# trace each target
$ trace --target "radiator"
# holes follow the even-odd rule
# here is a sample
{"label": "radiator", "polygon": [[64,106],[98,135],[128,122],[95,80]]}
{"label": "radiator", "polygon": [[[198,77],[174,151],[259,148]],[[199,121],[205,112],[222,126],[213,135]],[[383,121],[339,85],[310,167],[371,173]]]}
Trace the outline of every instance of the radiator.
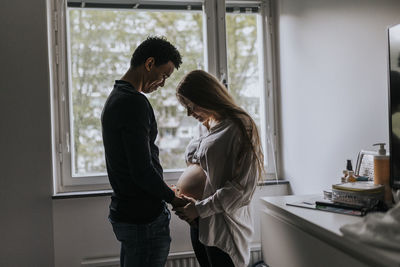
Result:
{"label": "radiator", "polygon": [[195,255],[193,251],[189,251],[191,252],[171,253],[169,254],[167,262],[166,267],[200,267],[200,266],[197,261]]}
{"label": "radiator", "polygon": [[[193,251],[186,252],[170,253],[167,260],[166,267],[200,267],[196,259],[195,255]],[[81,267],[119,267],[119,256],[114,256],[112,257],[106,257],[98,258],[86,259],[81,262]],[[251,249],[250,262],[249,266],[252,266],[256,262],[262,259],[261,248],[259,247],[255,247]]]}

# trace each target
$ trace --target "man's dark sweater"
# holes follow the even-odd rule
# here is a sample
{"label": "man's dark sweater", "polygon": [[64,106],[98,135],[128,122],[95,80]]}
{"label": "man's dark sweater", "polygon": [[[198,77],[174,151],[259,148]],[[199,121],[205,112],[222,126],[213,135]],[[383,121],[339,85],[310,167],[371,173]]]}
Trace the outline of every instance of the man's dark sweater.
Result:
{"label": "man's dark sweater", "polygon": [[174,197],[174,192],[163,182],[163,170],[160,164],[158,147],[154,143],[158,132],[153,110],[149,101],[143,94],[139,92],[128,82],[117,80],[112,91],[107,100],[103,109],[101,120],[107,170],[110,183],[114,192],[111,198],[110,211],[110,217],[113,221],[139,224],[151,222],[161,213],[165,201],[170,203]]}

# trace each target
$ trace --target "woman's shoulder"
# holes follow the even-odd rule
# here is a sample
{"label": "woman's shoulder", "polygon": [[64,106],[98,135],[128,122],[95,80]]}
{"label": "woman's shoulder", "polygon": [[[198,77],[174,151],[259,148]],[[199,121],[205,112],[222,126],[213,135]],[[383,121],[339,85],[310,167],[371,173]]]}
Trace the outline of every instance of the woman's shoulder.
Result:
{"label": "woman's shoulder", "polygon": [[238,123],[237,123],[232,119],[228,118],[219,122],[217,125],[210,129],[210,133],[230,133],[235,132],[240,130]]}
{"label": "woman's shoulder", "polygon": [[233,143],[240,142],[241,134],[240,130],[239,125],[232,120],[230,119],[225,119],[217,124],[217,125],[210,129],[209,134],[206,136],[204,141],[211,144],[211,142],[215,146],[227,146],[225,145],[231,146]]}

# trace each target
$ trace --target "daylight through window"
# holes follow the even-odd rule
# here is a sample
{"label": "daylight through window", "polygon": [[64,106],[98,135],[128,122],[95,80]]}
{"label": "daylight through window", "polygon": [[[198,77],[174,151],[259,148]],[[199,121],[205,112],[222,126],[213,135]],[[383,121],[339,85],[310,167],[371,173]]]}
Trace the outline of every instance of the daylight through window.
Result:
{"label": "daylight through window", "polygon": [[70,114],[71,128],[72,172],[73,176],[81,176],[97,174],[105,174],[104,152],[101,135],[101,127],[99,119],[103,105],[112,88],[115,79],[119,79],[129,67],[129,61],[132,53],[132,49],[150,35],[166,36],[180,51],[184,59],[181,68],[172,75],[167,81],[165,87],[147,96],[153,106],[158,124],[159,133],[157,143],[160,149],[160,159],[165,169],[178,169],[186,166],[182,155],[191,136],[189,133],[196,124],[194,119],[186,117],[186,113],[175,97],[175,88],[177,84],[188,71],[198,68],[203,70],[204,64],[202,21],[202,14],[198,12],[169,12],[134,10],[129,11],[73,8],[68,8],[69,26],[70,76],[70,99],[71,107]]}
{"label": "daylight through window", "polygon": [[55,49],[53,57],[54,94],[53,111],[55,154],[55,193],[59,192],[106,189],[110,188],[106,174],[104,151],[102,141],[100,118],[104,103],[112,89],[115,80],[120,79],[129,67],[130,58],[135,48],[146,38],[153,35],[164,36],[179,49],[182,55],[183,63],[166,82],[165,86],[157,91],[147,95],[154,109],[159,133],[156,142],[160,149],[160,160],[165,171],[164,176],[167,180],[178,178],[181,169],[185,168],[184,155],[185,148],[192,137],[198,134],[198,121],[186,115],[186,111],[178,102],[175,95],[175,88],[186,73],[195,69],[202,69],[210,72],[220,79],[224,79],[230,92],[237,103],[253,117],[263,136],[262,140],[269,173],[274,163],[270,157],[277,152],[268,145],[276,139],[269,138],[266,129],[274,129],[272,88],[267,88],[266,77],[272,73],[267,71],[267,41],[266,1],[229,1],[225,4],[220,0],[149,1],[150,5],[135,4],[127,0],[114,1],[76,0],[68,0],[64,7],[61,0],[52,2],[56,11],[52,19],[55,23],[52,39]]}

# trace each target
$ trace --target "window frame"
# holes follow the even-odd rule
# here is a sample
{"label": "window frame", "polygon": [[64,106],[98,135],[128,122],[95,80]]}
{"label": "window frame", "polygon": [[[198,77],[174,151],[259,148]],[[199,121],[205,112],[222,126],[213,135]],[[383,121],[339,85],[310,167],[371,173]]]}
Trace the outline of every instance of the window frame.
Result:
{"label": "window frame", "polygon": [[[259,79],[262,90],[260,110],[264,112],[260,113],[261,127],[261,137],[265,146],[271,145],[270,149],[263,148],[266,154],[266,166],[274,166],[275,172],[267,173],[266,180],[279,177],[278,158],[278,135],[276,125],[276,99],[274,45],[274,35],[272,29],[272,17],[271,0],[247,1],[240,1],[200,0],[187,0],[178,2],[182,4],[191,5],[201,3],[203,7],[204,59],[206,70],[228,84],[227,42],[225,19],[227,5],[248,6],[258,5],[257,28],[260,57],[259,63],[260,73]],[[72,91],[67,86],[71,84],[69,54],[69,41],[67,14],[68,10],[67,0],[48,0],[48,25],[51,96],[52,148],[54,195],[71,192],[109,190],[111,188],[106,174],[99,174],[76,177],[72,177],[72,165],[71,154],[73,150],[71,146],[70,135],[73,126],[68,114],[72,107],[69,95]],[[165,182],[175,182],[183,171],[179,169],[166,169],[164,173]],[[155,6],[160,5],[171,7],[178,1],[158,0],[159,1],[147,1]],[[98,2],[107,2],[104,0],[98,0]]]}

